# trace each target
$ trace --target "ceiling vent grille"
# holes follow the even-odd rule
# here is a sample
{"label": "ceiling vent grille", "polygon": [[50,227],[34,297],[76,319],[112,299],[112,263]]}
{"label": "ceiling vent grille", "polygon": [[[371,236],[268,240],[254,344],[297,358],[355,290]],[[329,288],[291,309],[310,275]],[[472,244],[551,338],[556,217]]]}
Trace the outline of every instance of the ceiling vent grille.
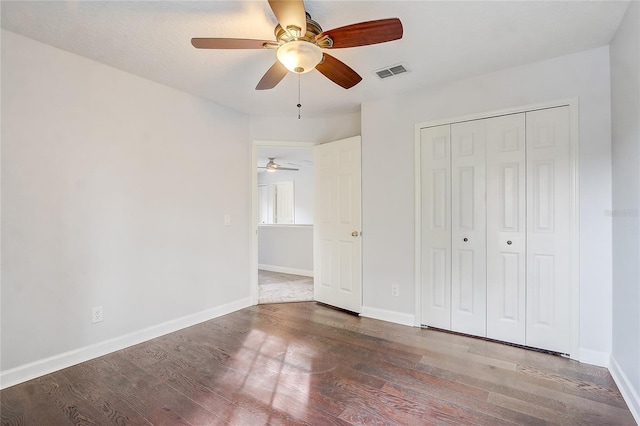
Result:
{"label": "ceiling vent grille", "polygon": [[401,74],[409,72],[408,68],[403,64],[398,64],[392,66],[381,69],[375,71],[376,75],[381,79],[385,79],[391,77]]}

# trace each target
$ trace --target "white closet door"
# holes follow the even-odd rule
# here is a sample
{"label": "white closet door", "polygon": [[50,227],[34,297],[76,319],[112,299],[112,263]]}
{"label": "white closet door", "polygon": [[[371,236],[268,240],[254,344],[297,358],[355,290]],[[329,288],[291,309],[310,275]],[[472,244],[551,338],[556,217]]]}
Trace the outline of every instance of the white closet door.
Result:
{"label": "white closet door", "polygon": [[526,317],[525,303],[526,287],[526,253],[525,152],[525,113],[487,119],[487,202],[487,337],[524,345]]}
{"label": "white closet door", "polygon": [[451,207],[450,156],[450,125],[421,129],[421,210],[422,214],[421,257],[421,290],[422,321],[424,325],[446,329],[451,328]]}
{"label": "white closet door", "polygon": [[486,120],[477,120],[451,125],[451,291],[451,330],[481,336],[486,336],[486,185],[485,180]]}
{"label": "white closet door", "polygon": [[527,130],[527,295],[526,345],[566,353],[570,353],[571,319],[570,305],[571,261],[570,243],[572,223],[571,218],[570,135],[569,120],[570,114],[569,107],[561,107],[526,113]]}

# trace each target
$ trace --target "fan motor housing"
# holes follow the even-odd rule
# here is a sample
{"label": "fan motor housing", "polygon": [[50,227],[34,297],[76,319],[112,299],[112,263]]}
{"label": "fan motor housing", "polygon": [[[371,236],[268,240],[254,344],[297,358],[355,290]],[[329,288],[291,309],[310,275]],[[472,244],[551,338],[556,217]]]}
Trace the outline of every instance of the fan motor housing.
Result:
{"label": "fan motor housing", "polygon": [[[281,43],[281,44],[296,40],[304,40],[316,44],[316,37],[323,31],[320,25],[312,19],[308,12],[306,15],[306,34],[302,35],[300,33],[300,29],[296,27],[290,27],[286,30],[279,24],[277,24],[274,30],[274,34],[277,41]],[[321,40],[326,39],[323,36]]]}

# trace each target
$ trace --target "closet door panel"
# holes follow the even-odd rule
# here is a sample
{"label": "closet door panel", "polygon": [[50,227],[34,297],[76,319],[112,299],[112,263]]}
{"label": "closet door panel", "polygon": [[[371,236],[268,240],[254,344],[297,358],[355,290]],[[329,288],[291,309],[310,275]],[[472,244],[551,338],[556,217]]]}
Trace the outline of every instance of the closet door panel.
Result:
{"label": "closet door panel", "polygon": [[527,312],[526,345],[569,354],[570,346],[571,249],[570,242],[572,225],[570,204],[571,196],[570,158],[571,154],[569,107],[550,108],[526,113],[527,127],[527,195],[528,199],[527,214]]}
{"label": "closet door panel", "polygon": [[452,213],[451,272],[451,330],[481,336],[486,336],[486,185],[485,178],[486,120],[477,120],[451,125],[451,209]]}
{"label": "closet door panel", "polygon": [[525,189],[525,113],[487,119],[487,197],[489,201],[487,207],[487,337],[519,344],[525,344],[526,313],[525,309],[526,283],[525,264],[526,266]]}
{"label": "closet door panel", "polygon": [[421,316],[423,325],[447,329],[451,329],[451,205],[450,150],[450,125],[421,129],[420,149],[421,153],[421,226],[422,230],[421,241]]}

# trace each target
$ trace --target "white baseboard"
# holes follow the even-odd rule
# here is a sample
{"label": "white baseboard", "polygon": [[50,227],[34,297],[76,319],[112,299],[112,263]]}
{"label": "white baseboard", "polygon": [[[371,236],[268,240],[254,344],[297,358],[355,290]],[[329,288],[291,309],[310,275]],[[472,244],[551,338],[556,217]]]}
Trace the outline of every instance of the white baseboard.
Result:
{"label": "white baseboard", "polygon": [[414,315],[407,314],[394,311],[385,310],[376,308],[366,307],[363,306],[360,313],[361,316],[385,321],[403,325],[412,326],[412,328],[415,324],[415,319]]}
{"label": "white baseboard", "polygon": [[314,275],[313,270],[307,270],[292,268],[278,266],[272,265],[259,264],[258,269],[275,272],[291,274],[304,276],[313,277]]}
{"label": "white baseboard", "polygon": [[118,337],[60,354],[0,372],[0,389],[4,389],[29,380],[114,352],[197,324],[251,306],[250,298],[246,298],[234,302],[186,316]]}
{"label": "white baseboard", "polygon": [[579,351],[579,358],[578,358],[581,363],[585,363],[608,368],[610,364],[610,353],[590,350],[591,349],[580,348]]}
{"label": "white baseboard", "polygon": [[637,424],[640,424],[640,394],[639,396],[640,389],[635,389],[613,355],[610,358],[610,363],[609,370],[620,391],[632,414]]}

